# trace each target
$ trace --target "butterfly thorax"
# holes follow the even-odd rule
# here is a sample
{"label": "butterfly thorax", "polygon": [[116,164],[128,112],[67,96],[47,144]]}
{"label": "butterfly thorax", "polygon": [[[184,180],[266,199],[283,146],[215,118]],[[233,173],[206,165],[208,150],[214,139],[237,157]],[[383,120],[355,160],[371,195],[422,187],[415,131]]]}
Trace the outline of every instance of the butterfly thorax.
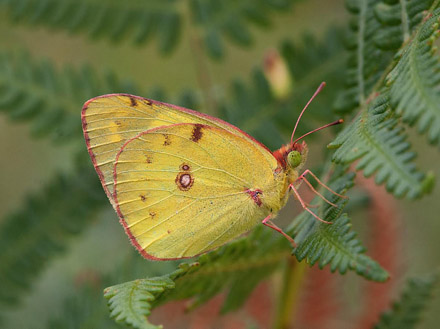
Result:
{"label": "butterfly thorax", "polygon": [[[262,202],[265,208],[267,208],[268,212],[275,214],[286,204],[289,196],[288,190],[290,184],[295,184],[300,174],[300,171],[306,161],[308,149],[304,140],[301,144],[297,143],[292,145],[293,144],[284,145],[279,149],[273,152],[274,157],[277,159],[279,166],[274,171],[274,179],[272,182],[271,186],[264,191],[261,197]],[[300,156],[298,161],[294,164],[289,158],[289,154],[293,151],[298,152]]]}

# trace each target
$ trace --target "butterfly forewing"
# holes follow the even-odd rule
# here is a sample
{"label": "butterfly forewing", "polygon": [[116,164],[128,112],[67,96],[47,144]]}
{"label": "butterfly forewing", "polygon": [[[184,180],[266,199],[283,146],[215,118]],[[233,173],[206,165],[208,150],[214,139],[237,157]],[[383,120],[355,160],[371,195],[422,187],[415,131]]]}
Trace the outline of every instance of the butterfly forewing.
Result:
{"label": "butterfly forewing", "polygon": [[140,133],[153,128],[180,123],[199,123],[219,127],[232,133],[237,134],[249,142],[260,151],[267,166],[271,166],[274,159],[271,153],[262,145],[235,127],[221,120],[193,111],[167,104],[146,99],[136,96],[120,94],[113,94],[95,98],[87,102],[84,106],[82,114],[83,129],[90,155],[106,192],[112,202],[113,186],[113,169],[117,153],[126,142]]}
{"label": "butterfly forewing", "polygon": [[273,188],[273,170],[278,166],[274,157],[270,165],[263,153],[252,143],[239,135],[220,128],[201,124],[175,124],[148,130],[127,141],[117,155],[114,170],[114,198],[119,216],[133,242],[143,255],[149,258],[165,259],[191,257],[215,248],[248,231],[267,214],[267,209],[257,204],[247,191],[251,189],[260,189]]}

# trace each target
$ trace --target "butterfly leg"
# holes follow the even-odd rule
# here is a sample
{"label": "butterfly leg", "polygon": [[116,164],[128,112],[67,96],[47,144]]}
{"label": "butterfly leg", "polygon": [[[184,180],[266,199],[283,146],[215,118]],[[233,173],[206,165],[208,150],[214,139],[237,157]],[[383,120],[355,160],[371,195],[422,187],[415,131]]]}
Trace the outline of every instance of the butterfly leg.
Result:
{"label": "butterfly leg", "polygon": [[[311,190],[314,193],[324,200],[326,202],[332,206],[337,208],[338,206],[335,204],[331,202],[315,189],[307,179],[304,175],[300,175],[297,180],[299,181],[303,180],[306,184]],[[309,205],[306,206],[310,207]]]}
{"label": "butterfly leg", "polygon": [[319,206],[320,205],[311,204],[307,202],[306,203],[303,199],[304,204],[308,207],[306,208],[318,208]]}
{"label": "butterfly leg", "polygon": [[298,247],[293,239],[293,238],[288,235],[280,228],[271,221],[271,219],[272,215],[270,213],[264,220],[263,218],[262,224],[270,228],[271,228],[280,233],[285,237],[286,237],[293,247],[294,248]]}
{"label": "butterfly leg", "polygon": [[313,212],[309,209],[299,194],[298,190],[291,184],[289,187],[291,188],[295,195],[298,200],[303,208],[305,210],[311,214],[314,217],[321,222],[328,224],[332,224],[333,223],[324,220],[319,217]]}
{"label": "butterfly leg", "polygon": [[306,169],[299,177],[298,179],[302,178],[300,177],[305,177],[305,175],[309,174],[322,186],[330,192],[335,195],[342,198],[347,199],[348,197],[337,193],[331,189],[326,185],[318,179],[319,178],[308,169]]}

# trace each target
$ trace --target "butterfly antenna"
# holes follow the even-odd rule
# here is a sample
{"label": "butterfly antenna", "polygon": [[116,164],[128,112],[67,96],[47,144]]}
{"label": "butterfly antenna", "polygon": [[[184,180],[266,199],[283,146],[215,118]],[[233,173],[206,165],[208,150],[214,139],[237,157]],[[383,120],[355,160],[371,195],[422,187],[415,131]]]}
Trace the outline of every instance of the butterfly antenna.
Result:
{"label": "butterfly antenna", "polygon": [[293,145],[303,138],[313,133],[331,126],[337,125],[343,123],[344,121],[343,119],[339,119],[339,120],[333,122],[320,127],[313,130],[305,134],[298,138],[294,141],[293,141],[291,145]]}
{"label": "butterfly antenna", "polygon": [[324,82],[322,82],[313,95],[307,103],[301,112],[296,122],[293,132],[291,136],[291,143],[292,145],[293,138],[299,122],[303,114],[313,100],[325,86],[327,84]]}

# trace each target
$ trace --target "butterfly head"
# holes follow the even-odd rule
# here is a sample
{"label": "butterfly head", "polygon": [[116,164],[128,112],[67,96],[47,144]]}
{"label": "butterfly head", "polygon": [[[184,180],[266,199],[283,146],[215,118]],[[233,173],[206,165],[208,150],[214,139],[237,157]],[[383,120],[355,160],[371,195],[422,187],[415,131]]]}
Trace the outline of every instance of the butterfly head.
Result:
{"label": "butterfly head", "polygon": [[301,118],[305,111],[313,100],[325,86],[325,82],[322,82],[311,98],[300,113],[297,120],[291,136],[290,144],[286,145],[282,147],[278,150],[273,153],[275,157],[278,161],[281,166],[284,170],[288,169],[292,169],[297,172],[304,163],[306,159],[308,150],[307,145],[304,141],[301,141],[303,138],[313,133],[328,127],[339,124],[343,123],[343,120],[341,119],[322,126],[311,131],[295,139],[294,138],[295,133]]}
{"label": "butterfly head", "polygon": [[305,141],[302,141],[297,143],[285,145],[280,148],[281,149],[276,150],[273,154],[278,161],[281,166],[284,170],[288,170],[292,169],[296,171],[302,167],[305,162],[307,157],[308,149],[307,145]]}

